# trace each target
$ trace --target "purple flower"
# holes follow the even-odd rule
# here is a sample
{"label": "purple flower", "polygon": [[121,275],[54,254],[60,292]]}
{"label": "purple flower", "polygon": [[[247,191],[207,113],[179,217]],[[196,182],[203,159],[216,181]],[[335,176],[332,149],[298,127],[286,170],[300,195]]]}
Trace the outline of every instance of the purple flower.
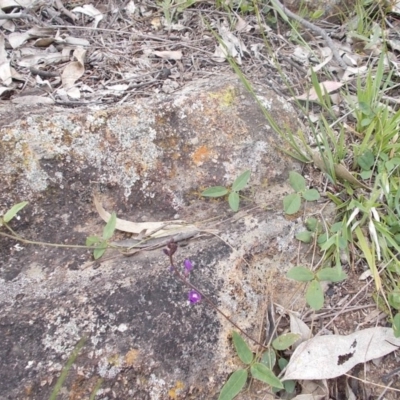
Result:
{"label": "purple flower", "polygon": [[185,273],[186,275],[186,271],[188,273],[193,269],[193,265],[191,261],[189,259],[185,259],[184,263]]}
{"label": "purple flower", "polygon": [[201,296],[198,292],[194,290],[190,290],[188,297],[189,301],[193,304],[195,304],[201,301]]}

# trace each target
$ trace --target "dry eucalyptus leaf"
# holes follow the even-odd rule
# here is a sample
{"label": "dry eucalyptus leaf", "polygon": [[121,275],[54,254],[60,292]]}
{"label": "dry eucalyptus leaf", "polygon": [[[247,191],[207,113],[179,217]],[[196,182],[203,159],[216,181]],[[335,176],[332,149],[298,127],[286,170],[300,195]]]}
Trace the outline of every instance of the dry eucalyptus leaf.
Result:
{"label": "dry eucalyptus leaf", "polygon": [[282,380],[306,380],[329,379],[335,378],[341,376],[346,373],[356,365],[362,363],[384,356],[396,350],[400,345],[400,338],[394,337],[393,328],[377,327],[358,331],[346,336],[340,335],[335,335],[317,336],[303,343],[296,349],[291,357],[284,376]]}
{"label": "dry eucalyptus leaf", "polygon": [[87,40],[83,38],[78,38],[70,36],[69,36],[62,40],[61,42],[59,39],[55,41],[57,42],[55,43],[65,43],[66,45],[73,46],[79,46],[86,47],[90,46],[90,42]]}
{"label": "dry eucalyptus leaf", "polygon": [[154,55],[163,59],[176,60],[181,60],[182,58],[182,53],[179,49],[178,51],[154,51],[152,52]]}
{"label": "dry eucalyptus leaf", "polygon": [[[155,232],[150,236],[155,237],[162,237],[167,236],[181,232],[192,231],[198,229],[193,225],[186,225],[184,221],[178,220],[172,221],[150,222],[144,222],[138,223],[125,220],[117,218],[116,225],[116,229],[125,232],[137,234],[140,234],[144,232],[148,233]],[[98,199],[94,196],[94,203],[97,211],[102,219],[107,223],[111,215],[111,214],[105,211]]]}
{"label": "dry eucalyptus leaf", "polygon": [[94,27],[96,28],[98,24],[104,17],[104,15],[92,5],[90,4],[86,4],[81,7],[77,7],[72,10],[72,12],[81,13],[86,15],[92,18],[94,18]]}
{"label": "dry eucalyptus leaf", "polygon": [[305,322],[304,322],[299,318],[292,312],[289,313],[290,321],[290,332],[292,333],[296,333],[301,335],[300,339],[294,344],[295,349],[300,343],[305,341],[309,339],[312,335],[310,328],[309,328]]}
{"label": "dry eucalyptus leaf", "polygon": [[76,81],[83,75],[85,71],[84,66],[84,58],[87,51],[81,47],[77,47],[74,52],[73,56],[77,61],[71,61],[64,69],[61,76],[62,80],[63,87],[68,90],[74,86]]}
{"label": "dry eucalyptus leaf", "polygon": [[15,49],[19,47],[27,41],[30,37],[29,33],[27,32],[14,32],[10,34],[9,34],[7,38],[12,48]]}
{"label": "dry eucalyptus leaf", "polygon": [[237,17],[237,21],[235,26],[235,30],[239,32],[246,30],[248,23],[238,15]]}
{"label": "dry eucalyptus leaf", "polygon": [[[343,83],[334,81],[325,81],[319,83],[320,87],[320,89],[323,94],[330,93],[337,90],[342,86],[343,86]],[[308,93],[305,93],[299,96],[293,97],[298,100],[318,101],[318,96],[313,86]]]}

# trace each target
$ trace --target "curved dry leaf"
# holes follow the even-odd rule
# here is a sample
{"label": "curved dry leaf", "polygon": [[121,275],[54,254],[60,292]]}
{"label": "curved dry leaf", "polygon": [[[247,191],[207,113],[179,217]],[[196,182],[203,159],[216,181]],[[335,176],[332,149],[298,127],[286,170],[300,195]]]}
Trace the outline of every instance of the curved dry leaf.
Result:
{"label": "curved dry leaf", "polygon": [[[142,223],[133,222],[117,218],[116,225],[116,229],[125,232],[137,234],[148,233],[155,232],[149,236],[156,237],[162,237],[167,236],[181,232],[192,231],[197,229],[197,227],[193,225],[188,225],[183,222],[185,221],[177,220],[171,221],[149,222],[140,222]],[[107,223],[111,215],[111,214],[105,210],[98,199],[94,196],[94,203],[97,211],[102,219]]]}
{"label": "curved dry leaf", "polygon": [[84,57],[87,51],[81,47],[77,47],[73,53],[73,57],[75,57],[77,61],[72,61],[65,67],[61,77],[62,77],[62,83],[64,88],[68,89],[72,88],[77,80],[83,75],[85,70],[84,67]]}
{"label": "curved dry leaf", "polygon": [[[343,84],[342,82],[332,81],[325,81],[319,83],[321,91],[323,94],[330,93],[334,91],[339,89]],[[318,101],[318,96],[314,88],[311,88],[310,91],[299,96],[293,97],[298,100]]]}
{"label": "curved dry leaf", "polygon": [[76,12],[84,14],[92,18],[94,18],[94,27],[96,28],[99,22],[104,18],[103,14],[92,5],[90,4],[86,4],[81,7],[77,7],[72,10],[72,12]]}
{"label": "curved dry leaf", "polygon": [[281,380],[306,380],[329,379],[339,377],[347,372],[356,365],[360,363],[364,363],[373,359],[381,357],[395,351],[400,345],[400,338],[395,337],[392,328],[376,327],[355,332],[347,336],[337,335],[318,336],[300,344],[291,357],[284,376]]}

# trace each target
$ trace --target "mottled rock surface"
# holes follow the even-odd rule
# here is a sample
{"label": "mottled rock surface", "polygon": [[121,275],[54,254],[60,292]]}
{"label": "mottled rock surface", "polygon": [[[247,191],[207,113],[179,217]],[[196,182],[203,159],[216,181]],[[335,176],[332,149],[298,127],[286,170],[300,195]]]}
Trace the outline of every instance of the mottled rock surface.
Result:
{"label": "mottled rock surface", "polygon": [[[270,297],[285,307],[293,296],[290,282],[282,277],[295,253],[292,239],[299,224],[283,217],[282,198],[289,190],[286,182],[289,171],[299,168],[276,147],[281,144],[254,100],[234,77],[221,78],[216,82],[198,82],[171,97],[159,97],[107,109],[69,110],[56,109],[36,110],[12,109],[2,116],[3,123],[0,132],[0,169],[1,179],[0,210],[4,211],[17,202],[28,200],[29,204],[10,225],[20,236],[33,240],[64,244],[84,244],[87,236],[101,233],[104,225],[94,207],[92,197],[95,192],[107,211],[116,211],[120,218],[137,222],[181,219],[196,225],[204,231],[178,250],[176,260],[179,265],[188,257],[196,264],[190,279],[243,329],[255,338],[262,332],[266,305]],[[233,352],[229,337],[232,326],[204,302],[192,306],[187,300],[187,288],[170,272],[168,259],[160,249],[141,252],[131,257],[123,257],[115,251],[107,253],[102,262],[93,265],[89,250],[31,245],[1,237],[0,260],[0,335],[0,399],[47,399],[63,366],[79,340],[86,335],[88,339],[68,375],[60,399],[87,399],[100,378],[104,378],[96,399],[214,399],[230,373],[241,364]],[[253,172],[239,214],[230,211],[226,201],[205,199],[198,195],[205,188],[215,185],[226,185],[247,168]],[[295,110],[275,93],[257,88],[261,102],[283,129],[298,130]],[[117,239],[127,237],[118,232]],[[218,236],[207,234],[212,229]]]}

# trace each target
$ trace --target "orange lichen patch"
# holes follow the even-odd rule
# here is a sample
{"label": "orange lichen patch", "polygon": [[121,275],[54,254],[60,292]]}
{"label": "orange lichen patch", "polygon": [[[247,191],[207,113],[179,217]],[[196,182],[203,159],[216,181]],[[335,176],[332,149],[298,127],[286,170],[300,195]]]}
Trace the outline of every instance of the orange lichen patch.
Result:
{"label": "orange lichen patch", "polygon": [[201,146],[196,150],[192,156],[193,162],[197,165],[198,165],[209,159],[211,159],[210,158],[212,154],[210,150],[207,146]]}
{"label": "orange lichen patch", "polygon": [[137,358],[138,358],[139,352],[137,349],[131,349],[126,353],[124,361],[127,366],[133,366]]}
{"label": "orange lichen patch", "polygon": [[184,383],[180,381],[177,381],[174,388],[170,389],[168,392],[168,396],[172,399],[176,400],[178,398],[179,392],[180,391],[184,388]]}

